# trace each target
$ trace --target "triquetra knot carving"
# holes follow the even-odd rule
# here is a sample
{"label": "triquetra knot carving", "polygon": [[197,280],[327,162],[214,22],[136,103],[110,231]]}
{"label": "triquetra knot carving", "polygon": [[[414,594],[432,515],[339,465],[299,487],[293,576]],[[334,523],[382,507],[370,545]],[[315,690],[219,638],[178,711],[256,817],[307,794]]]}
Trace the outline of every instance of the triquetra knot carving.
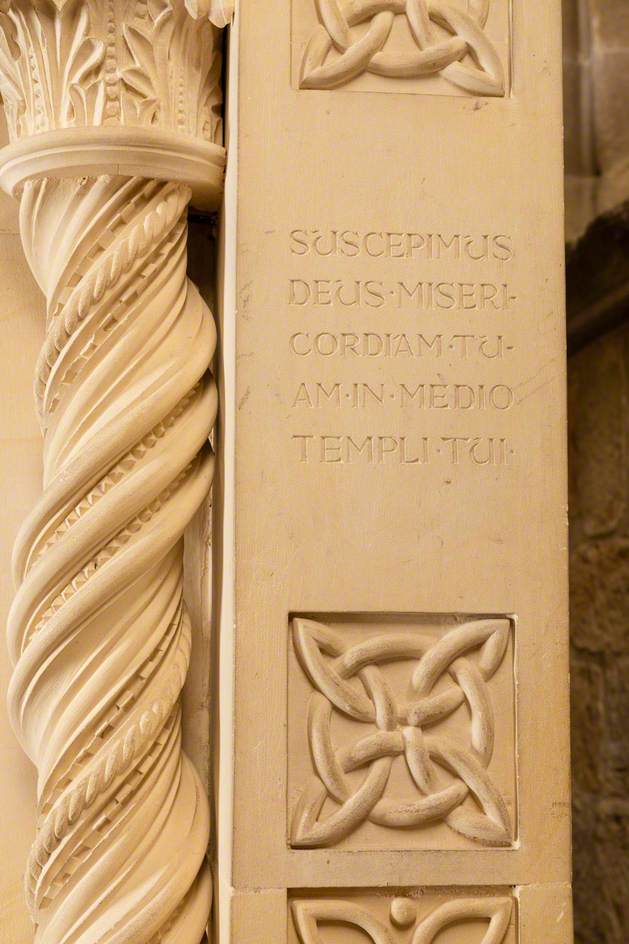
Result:
{"label": "triquetra knot carving", "polygon": [[[319,24],[304,53],[301,69],[300,86],[306,89],[331,89],[345,84],[365,72],[392,78],[416,78],[439,74],[455,85],[474,95],[483,96],[503,96],[505,92],[504,70],[499,54],[485,31],[493,0],[468,0],[467,11],[441,0],[315,0]],[[413,41],[413,49],[408,52],[396,52],[388,49],[396,17],[404,17]],[[367,31],[358,35],[353,28],[367,23]],[[446,36],[437,32],[435,25],[444,29]]]}

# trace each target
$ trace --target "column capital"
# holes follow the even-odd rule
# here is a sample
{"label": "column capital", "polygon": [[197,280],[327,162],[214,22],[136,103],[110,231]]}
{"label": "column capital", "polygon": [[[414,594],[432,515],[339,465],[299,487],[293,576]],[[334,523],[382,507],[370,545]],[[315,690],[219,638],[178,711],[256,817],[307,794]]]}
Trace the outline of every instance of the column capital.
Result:
{"label": "column capital", "polygon": [[0,86],[12,143],[0,155],[0,186],[14,195],[26,180],[42,177],[94,176],[109,173],[180,181],[191,187],[195,204],[209,209],[220,199],[224,158],[222,140],[219,30],[212,24],[229,22],[231,0],[0,0]]}
{"label": "column capital", "polygon": [[194,18],[208,17],[215,26],[221,28],[229,25],[233,17],[235,10],[235,0],[185,0],[187,9]]}

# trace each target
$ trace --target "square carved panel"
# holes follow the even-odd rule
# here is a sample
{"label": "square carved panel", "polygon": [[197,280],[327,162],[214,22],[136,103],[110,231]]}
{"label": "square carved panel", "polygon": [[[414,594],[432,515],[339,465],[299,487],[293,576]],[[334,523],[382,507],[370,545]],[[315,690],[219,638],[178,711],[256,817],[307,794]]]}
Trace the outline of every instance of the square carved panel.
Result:
{"label": "square carved panel", "polygon": [[401,92],[423,94],[505,97],[510,88],[511,0],[356,0],[292,0],[292,80],[294,88],[326,90],[340,88],[349,91]]}
{"label": "square carved panel", "polygon": [[509,617],[417,616],[347,616],[293,616],[289,626],[288,744],[288,833],[293,849],[326,848],[366,850],[466,849],[513,846],[516,836],[516,785],[514,623]]}
{"label": "square carved panel", "polygon": [[488,890],[414,890],[395,893],[388,892],[344,890],[317,895],[295,894],[291,897],[288,939],[289,944],[392,944],[483,944],[516,944],[518,939],[517,924],[517,905],[510,887]]}

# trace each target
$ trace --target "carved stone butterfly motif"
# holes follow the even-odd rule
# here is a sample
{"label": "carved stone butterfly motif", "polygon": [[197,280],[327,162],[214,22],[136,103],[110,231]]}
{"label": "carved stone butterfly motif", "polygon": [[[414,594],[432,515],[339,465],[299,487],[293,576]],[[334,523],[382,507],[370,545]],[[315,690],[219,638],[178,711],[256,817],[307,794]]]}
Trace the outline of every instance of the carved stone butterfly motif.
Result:
{"label": "carved stone butterfly motif", "polygon": [[352,901],[324,899],[318,900],[297,900],[292,903],[293,923],[301,944],[341,944],[343,929],[348,927],[360,931],[371,944],[392,944],[400,940],[407,944],[433,944],[444,929],[459,925],[463,931],[486,920],[487,927],[481,944],[502,944],[506,939],[513,909],[513,900],[507,897],[493,898],[464,898],[452,900],[440,905],[418,922],[415,900],[408,898],[398,898],[391,901],[389,927],[369,911]]}

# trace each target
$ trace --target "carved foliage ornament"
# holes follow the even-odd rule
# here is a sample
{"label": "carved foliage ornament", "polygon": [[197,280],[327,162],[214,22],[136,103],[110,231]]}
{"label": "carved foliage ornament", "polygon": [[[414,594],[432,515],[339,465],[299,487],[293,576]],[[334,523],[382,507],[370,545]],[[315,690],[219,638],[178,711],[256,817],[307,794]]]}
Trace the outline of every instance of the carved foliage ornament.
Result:
{"label": "carved foliage ornament", "polygon": [[221,23],[229,17],[229,4],[212,0],[141,0],[0,0],[0,86],[12,140],[57,129],[121,125],[157,128],[212,141],[220,139],[220,59],[217,48],[217,34],[206,18],[212,9],[214,21]]}
{"label": "carved foliage ornament", "polygon": [[[512,830],[506,804],[487,771],[494,750],[494,717],[488,683],[504,659],[511,627],[507,619],[481,620],[460,625],[438,639],[411,632],[378,634],[349,647],[341,636],[322,623],[297,617],[293,623],[293,639],[299,661],[314,689],[309,704],[308,739],[315,776],[303,792],[293,813],[291,843],[293,847],[326,847],[337,843],[368,821],[388,828],[409,828],[441,820],[467,839],[490,846],[506,846],[512,842]],[[410,680],[413,700],[403,701],[391,690],[382,670],[387,663],[414,661]],[[432,730],[466,702],[470,713],[469,745]],[[387,788],[394,761],[403,757],[416,792],[414,797],[390,797]],[[335,716],[350,718],[365,725],[365,734],[353,744],[334,746],[331,726]],[[347,775],[364,770],[364,776],[357,786]],[[333,812],[322,815],[327,800],[334,804]]]}
{"label": "carved foliage ornament", "polygon": [[[474,95],[503,97],[505,93],[504,69],[499,55],[485,31],[493,0],[467,0],[467,11],[442,0],[314,0],[319,23],[307,46],[302,60],[300,86],[305,89],[330,89],[344,85],[365,72],[396,78],[415,78],[440,74],[454,85]],[[398,52],[388,48],[397,17],[404,18],[413,42],[411,52]],[[353,28],[365,25],[367,31],[359,32]],[[434,26],[443,28],[440,34]]]}
{"label": "carved foliage ornament", "polygon": [[[488,926],[481,944],[502,944],[508,931],[513,905],[511,898],[464,898],[446,902],[438,907],[422,920],[417,923],[415,902],[411,899],[395,899],[391,906],[391,922],[397,929],[406,928],[405,944],[433,944],[443,930],[453,925],[473,924],[485,918]],[[364,933],[366,939],[374,944],[393,944],[393,937],[388,927],[371,912],[351,901],[322,899],[318,900],[296,900],[292,904],[293,920],[301,944],[326,944],[327,939],[322,932],[324,927],[341,928],[349,926]]]}

